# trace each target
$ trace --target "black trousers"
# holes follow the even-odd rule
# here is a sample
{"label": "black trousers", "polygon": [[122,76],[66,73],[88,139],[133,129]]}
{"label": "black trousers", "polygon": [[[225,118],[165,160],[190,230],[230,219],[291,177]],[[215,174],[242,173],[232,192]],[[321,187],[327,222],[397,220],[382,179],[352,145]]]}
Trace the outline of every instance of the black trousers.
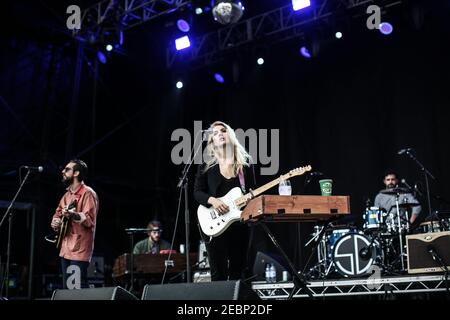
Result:
{"label": "black trousers", "polygon": [[206,245],[211,272],[211,281],[234,280],[238,280],[244,277],[247,269],[247,254],[249,233],[248,226],[240,222],[234,222],[226,231],[219,236],[214,238]]}

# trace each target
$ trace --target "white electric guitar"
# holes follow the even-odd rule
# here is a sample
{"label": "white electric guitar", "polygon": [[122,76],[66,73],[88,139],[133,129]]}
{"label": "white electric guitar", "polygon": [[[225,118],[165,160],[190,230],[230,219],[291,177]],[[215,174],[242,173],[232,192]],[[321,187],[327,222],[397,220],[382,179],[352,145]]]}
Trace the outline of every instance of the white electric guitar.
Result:
{"label": "white electric guitar", "polygon": [[255,197],[273,187],[279,184],[281,180],[285,180],[295,176],[303,175],[306,172],[311,170],[311,166],[309,165],[304,167],[300,167],[292,170],[288,173],[244,195],[242,193],[241,188],[237,187],[233,188],[224,196],[218,199],[225,203],[229,207],[229,211],[224,214],[219,214],[212,206],[208,208],[202,205],[198,206],[197,214],[200,226],[203,232],[208,236],[215,237],[221,234],[234,222],[240,220],[241,216],[241,210],[251,198]]}

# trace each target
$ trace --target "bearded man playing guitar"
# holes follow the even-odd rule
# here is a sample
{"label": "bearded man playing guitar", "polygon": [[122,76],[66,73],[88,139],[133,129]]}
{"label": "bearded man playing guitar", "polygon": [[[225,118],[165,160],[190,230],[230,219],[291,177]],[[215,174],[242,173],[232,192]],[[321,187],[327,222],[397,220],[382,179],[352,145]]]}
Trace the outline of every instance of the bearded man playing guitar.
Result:
{"label": "bearded man playing guitar", "polygon": [[51,226],[58,235],[59,239],[56,240],[57,246],[60,250],[59,255],[61,259],[61,264],[63,276],[63,287],[71,289],[87,288],[87,270],[93,253],[96,223],[96,219],[98,211],[98,197],[93,189],[84,184],[84,180],[87,174],[87,164],[81,160],[76,159],[70,161],[62,171],[62,181],[66,187],[66,192],[61,199],[51,222]]}

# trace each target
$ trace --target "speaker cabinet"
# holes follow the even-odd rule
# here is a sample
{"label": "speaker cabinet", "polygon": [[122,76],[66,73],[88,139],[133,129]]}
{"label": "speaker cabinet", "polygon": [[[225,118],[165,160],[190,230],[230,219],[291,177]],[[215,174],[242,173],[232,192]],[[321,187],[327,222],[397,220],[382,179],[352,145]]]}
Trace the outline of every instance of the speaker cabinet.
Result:
{"label": "speaker cabinet", "polygon": [[76,289],[70,290],[66,289],[62,290],[55,290],[52,296],[52,300],[139,300],[136,296],[124,289],[119,286],[115,287],[90,288],[82,289]]}
{"label": "speaker cabinet", "polygon": [[443,272],[444,270],[436,257],[433,257],[433,252],[437,254],[442,260],[445,265],[450,269],[450,231],[443,232],[427,233],[411,235],[406,235],[408,263],[408,273],[412,274],[417,273],[422,273]]}
{"label": "speaker cabinet", "polygon": [[240,281],[218,281],[206,283],[183,283],[154,285],[145,285],[143,293],[142,300],[259,300],[259,296],[248,286],[239,280]]}

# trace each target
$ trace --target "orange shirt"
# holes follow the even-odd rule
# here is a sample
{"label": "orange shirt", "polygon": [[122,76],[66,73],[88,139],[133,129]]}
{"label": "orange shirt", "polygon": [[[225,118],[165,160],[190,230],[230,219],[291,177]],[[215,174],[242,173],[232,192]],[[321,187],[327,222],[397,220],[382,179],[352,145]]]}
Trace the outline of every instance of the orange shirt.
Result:
{"label": "orange shirt", "polygon": [[68,188],[66,192],[60,201],[53,218],[61,218],[62,214],[62,209],[75,200],[77,201],[75,212],[79,213],[81,219],[78,221],[71,219],[69,225],[69,229],[65,238],[63,239],[59,256],[69,260],[84,261],[90,262],[91,257],[93,252],[97,214],[99,205],[98,198],[94,190],[83,183],[74,193]]}

